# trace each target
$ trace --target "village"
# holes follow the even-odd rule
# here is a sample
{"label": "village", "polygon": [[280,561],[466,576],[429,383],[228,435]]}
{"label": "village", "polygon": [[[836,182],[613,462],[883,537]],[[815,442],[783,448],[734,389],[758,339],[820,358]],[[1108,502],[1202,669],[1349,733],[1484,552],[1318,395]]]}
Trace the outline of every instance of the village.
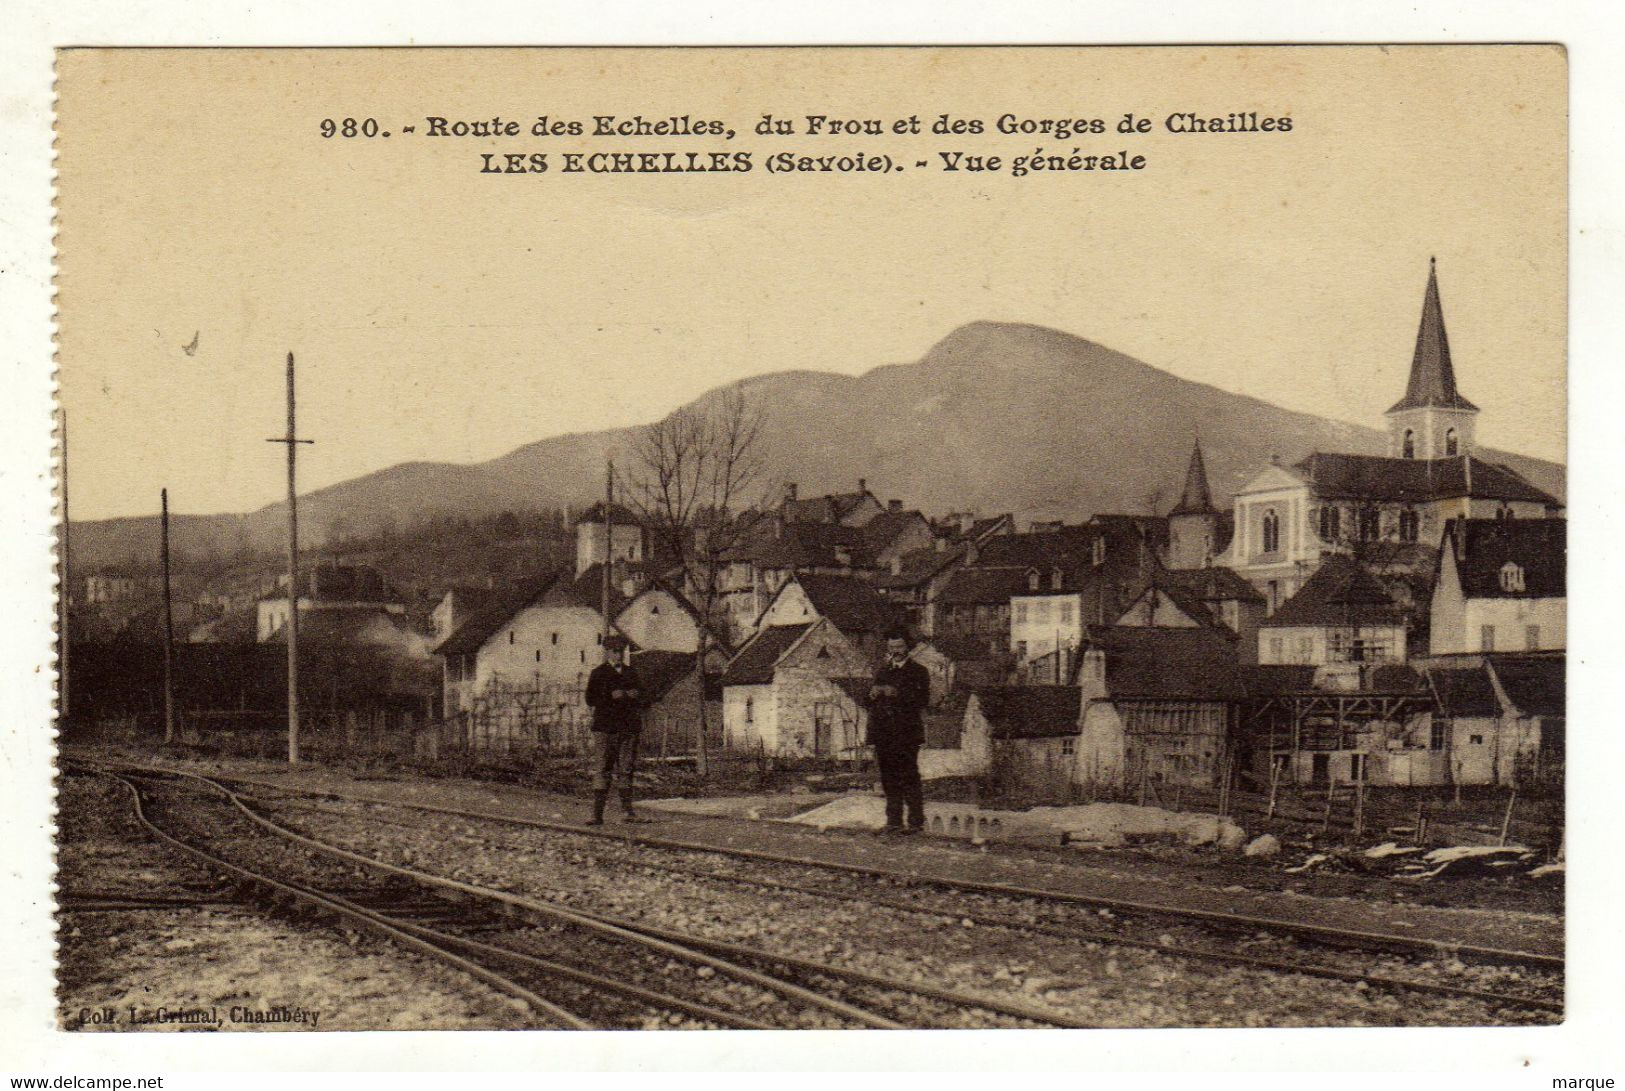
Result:
{"label": "village", "polygon": [[[1387,414],[1387,457],[1317,451],[1289,466],[1274,458],[1224,504],[1212,492],[1199,436],[1166,511],[1097,514],[1074,524],[968,510],[929,515],[859,479],[843,490],[809,493],[785,480],[773,499],[699,526],[609,483],[608,499],[553,519],[550,557],[530,548],[511,514],[505,568],[482,557],[483,579],[457,571],[459,553],[415,589],[418,609],[374,567],[330,552],[303,572],[296,606],[313,656],[306,746],[334,753],[559,762],[583,755],[589,739],[584,687],[610,631],[625,637],[650,691],[642,753],[659,768],[696,771],[681,788],[707,795],[739,761],[782,788],[798,775],[862,785],[866,766],[866,688],[888,631],[905,627],[933,682],[921,771],[949,799],[1007,808],[1097,800],[1222,802],[1231,791],[1265,796],[1272,814],[1282,792],[1309,791],[1358,809],[1367,789],[1524,791],[1527,798],[1561,798],[1564,753],[1565,529],[1562,501],[1475,450],[1476,406],[1457,388],[1435,270],[1430,269],[1407,387]],[[273,568],[246,565],[204,581],[184,607],[166,739],[229,752],[274,753],[290,596]],[[99,736],[133,739],[156,731],[154,642],[137,631],[157,589],[152,573],[110,570],[84,575],[71,600],[69,712]]]}

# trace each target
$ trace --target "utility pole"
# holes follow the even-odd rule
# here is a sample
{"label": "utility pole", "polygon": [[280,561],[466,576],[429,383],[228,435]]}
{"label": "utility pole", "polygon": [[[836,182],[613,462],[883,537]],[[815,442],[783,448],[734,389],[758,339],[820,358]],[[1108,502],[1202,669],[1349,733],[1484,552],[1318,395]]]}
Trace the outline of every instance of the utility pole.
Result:
{"label": "utility pole", "polygon": [[289,613],[287,625],[288,663],[288,759],[290,766],[299,764],[298,639],[298,605],[299,591],[296,474],[296,452],[298,444],[309,444],[315,441],[298,438],[296,430],[294,356],[290,351],[286,361],[287,432],[285,436],[269,438],[268,442],[285,444],[287,451],[288,517],[288,601]]}
{"label": "utility pole", "polygon": [[174,640],[171,588],[170,547],[169,532],[169,513],[167,487],[161,490],[161,564],[165,630],[163,664],[164,702],[164,743],[170,745],[174,740],[173,648]]}
{"label": "utility pole", "polygon": [[69,715],[69,636],[68,631],[69,615],[68,602],[71,591],[71,577],[69,547],[70,530],[68,500],[68,427],[66,410],[62,409],[59,414],[61,459],[59,473],[61,505],[59,570],[60,578],[57,603],[58,613],[58,729],[62,729]]}
{"label": "utility pole", "polygon": [[609,660],[607,642],[611,632],[610,603],[613,560],[613,539],[614,519],[613,515],[614,489],[613,459],[606,461],[605,526],[605,543],[601,593],[601,603],[606,662]]}

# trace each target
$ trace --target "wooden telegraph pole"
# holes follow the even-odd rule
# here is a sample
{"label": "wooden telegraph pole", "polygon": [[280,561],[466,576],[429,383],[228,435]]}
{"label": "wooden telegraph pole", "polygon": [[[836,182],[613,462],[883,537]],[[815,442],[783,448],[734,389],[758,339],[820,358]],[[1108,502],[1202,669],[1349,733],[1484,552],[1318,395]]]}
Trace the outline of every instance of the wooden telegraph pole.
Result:
{"label": "wooden telegraph pole", "polygon": [[59,571],[60,577],[57,602],[58,612],[58,729],[61,730],[69,714],[69,636],[68,632],[71,579],[69,547],[68,468],[68,432],[66,409],[59,411],[61,462],[59,472],[59,483],[61,503]]}
{"label": "wooden telegraph pole", "polygon": [[165,635],[164,640],[163,671],[164,697],[164,743],[171,744],[174,740],[173,648],[174,640],[171,587],[169,524],[169,510],[166,487],[161,492],[161,561]]}
{"label": "wooden telegraph pole", "polygon": [[606,461],[605,526],[605,544],[601,588],[601,607],[603,619],[603,632],[605,647],[605,660],[609,661],[609,654],[607,646],[612,627],[610,615],[610,603],[612,580],[613,554],[613,535],[614,523],[613,514],[614,490],[613,459]]}
{"label": "wooden telegraph pole", "polygon": [[288,597],[289,615],[287,625],[288,665],[288,760],[291,765],[299,764],[298,635],[298,605],[299,591],[296,477],[296,452],[298,444],[309,444],[315,441],[298,438],[296,430],[295,373],[294,356],[290,351],[286,361],[287,432],[285,436],[269,438],[268,442],[286,444],[287,454],[288,517]]}

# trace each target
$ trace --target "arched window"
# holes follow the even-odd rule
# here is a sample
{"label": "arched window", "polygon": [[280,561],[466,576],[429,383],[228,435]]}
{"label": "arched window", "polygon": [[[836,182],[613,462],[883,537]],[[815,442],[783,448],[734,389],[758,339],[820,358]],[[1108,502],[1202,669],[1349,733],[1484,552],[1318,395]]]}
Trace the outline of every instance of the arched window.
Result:
{"label": "arched window", "polygon": [[1273,553],[1280,550],[1280,519],[1274,508],[1265,510],[1262,521],[1262,529],[1263,551],[1267,553]]}
{"label": "arched window", "polygon": [[1500,585],[1503,591],[1510,593],[1519,593],[1524,591],[1525,587],[1524,569],[1513,561],[1507,561],[1500,570]]}
{"label": "arched window", "polygon": [[1419,514],[1413,509],[1406,509],[1400,513],[1398,522],[1399,538],[1405,542],[1417,542],[1419,534]]}
{"label": "arched window", "polygon": [[1447,429],[1445,436],[1445,453],[1446,457],[1455,457],[1458,453],[1458,437],[1455,429]]}
{"label": "arched window", "polygon": [[1402,456],[1407,459],[1413,459],[1415,456],[1415,436],[1413,430],[1407,429],[1404,434],[1403,439]]}

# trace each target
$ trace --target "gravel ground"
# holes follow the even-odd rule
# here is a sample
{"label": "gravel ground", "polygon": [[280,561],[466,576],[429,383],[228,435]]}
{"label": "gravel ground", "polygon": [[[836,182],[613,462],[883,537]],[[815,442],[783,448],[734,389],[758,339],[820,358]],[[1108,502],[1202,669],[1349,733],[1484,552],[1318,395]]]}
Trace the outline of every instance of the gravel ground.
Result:
{"label": "gravel ground", "polygon": [[1185,1026],[1470,1025],[1550,1022],[1553,1016],[1494,1010],[1480,1002],[1407,993],[1399,995],[1311,977],[1204,963],[1113,943],[1064,940],[943,917],[723,884],[639,863],[638,857],[669,857],[669,851],[428,815],[415,816],[413,825],[380,824],[364,805],[318,810],[294,804],[283,808],[282,820],[333,842],[407,866],[566,905],[714,938],[781,950],[820,962],[1026,1003],[1090,1025],[1122,1027]]}
{"label": "gravel ground", "polygon": [[[440,965],[366,937],[332,928],[297,926],[244,909],[211,905],[128,911],[58,910],[58,1018],[66,1030],[415,1030],[445,1028],[510,1029],[530,1025],[530,1013],[508,997]],[[127,790],[104,779],[68,775],[59,780],[58,897],[70,904],[82,897],[169,898],[217,897],[221,887],[208,873],[148,840],[130,816]],[[265,1012],[299,1021],[258,1022]]]}

